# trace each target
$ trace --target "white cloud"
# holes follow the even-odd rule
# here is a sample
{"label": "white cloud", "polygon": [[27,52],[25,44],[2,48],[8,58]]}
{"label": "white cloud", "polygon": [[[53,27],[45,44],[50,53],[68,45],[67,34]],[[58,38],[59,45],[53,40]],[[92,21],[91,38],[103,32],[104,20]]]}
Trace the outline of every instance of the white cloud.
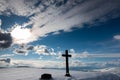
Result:
{"label": "white cloud", "polygon": [[42,60],[43,56],[41,56],[37,59]]}
{"label": "white cloud", "polygon": [[8,67],[10,65],[11,59],[9,58],[0,58],[0,67]]}
{"label": "white cloud", "polygon": [[33,45],[29,45],[21,44],[23,45],[19,45],[18,47],[15,47],[13,53],[17,54],[18,55],[22,55],[27,56],[31,50],[32,52],[34,48],[34,46]]}
{"label": "white cloud", "polygon": [[27,56],[28,54],[28,50],[24,49],[15,49],[13,52],[18,55],[22,55]]}
{"label": "white cloud", "polygon": [[[120,10],[119,5],[119,1],[110,0],[109,2],[108,2],[104,0],[90,0],[82,2],[83,1],[75,0],[69,0],[65,3],[64,4],[64,0],[61,5],[57,5],[57,3],[61,2],[59,0],[55,1],[51,0],[50,1],[46,0],[40,2],[42,3],[38,4],[39,0],[2,0],[0,2],[0,14],[7,14],[11,15],[11,13],[20,16],[24,16],[28,18],[30,20],[26,23],[22,24],[23,27],[25,27],[29,25],[32,25],[31,32],[32,36],[28,39],[27,38],[28,42],[36,41],[38,39],[42,37],[44,37],[48,36],[49,33],[58,34],[60,34],[60,30],[67,31],[65,32],[72,31],[72,28],[76,27],[78,28],[82,28],[84,23],[93,24],[94,24],[96,19],[101,22],[101,21],[103,22],[111,18],[114,18],[120,16],[120,15],[116,12]],[[36,5],[37,4],[39,5]]]}
{"label": "white cloud", "polygon": [[[49,48],[48,46],[44,45],[35,45],[37,46],[23,44],[14,49],[13,53],[14,53],[18,55],[25,55],[25,56],[29,55],[29,54],[32,50],[32,54],[37,54],[41,56],[43,55],[46,56],[56,56],[57,55],[53,48]],[[38,59],[42,59],[42,57],[41,57]]]}
{"label": "white cloud", "polygon": [[31,1],[23,0],[18,0],[20,1],[16,0],[1,0],[0,3],[0,14],[12,15],[11,14],[11,13],[21,16],[28,16],[33,14],[35,9],[36,13],[37,11],[34,7],[34,5],[36,2],[32,0]]}
{"label": "white cloud", "polygon": [[88,51],[84,51],[81,53],[71,53],[73,59],[74,58],[86,58],[90,56],[88,55],[90,55]]}
{"label": "white cloud", "polygon": [[0,60],[0,67],[8,67],[9,65],[9,63],[1,62]]}
{"label": "white cloud", "polygon": [[[0,0],[0,13],[1,15],[3,11],[4,12],[7,8],[8,6],[9,5],[5,3],[7,3],[6,0]],[[5,4],[6,4],[6,5],[5,6]]]}
{"label": "white cloud", "polygon": [[10,63],[11,59],[9,58],[3,59],[5,58],[0,58],[1,63],[2,61],[8,63]]}
{"label": "white cloud", "polygon": [[111,53],[108,53],[104,54],[90,54],[87,56],[92,57],[100,57],[103,58],[101,57],[111,58],[115,58],[120,57],[120,53],[113,53],[109,54]]}
{"label": "white cloud", "polygon": [[82,62],[79,60],[71,60],[69,63],[71,67],[81,67],[88,66],[87,63],[83,62]]}
{"label": "white cloud", "polygon": [[97,54],[90,53],[87,51],[85,51],[81,53],[74,53],[70,54],[72,55],[72,58],[119,58],[120,56],[120,54],[118,53],[97,53],[99,54],[95,53]]}
{"label": "white cloud", "polygon": [[47,46],[43,45],[39,45],[34,47],[35,54],[42,55],[49,55],[49,53],[47,49]]}
{"label": "white cloud", "polygon": [[[18,60],[12,59],[11,64],[13,66],[28,66],[32,67],[45,68],[65,68],[65,60],[58,60],[60,61],[57,60],[53,60],[55,61],[51,60],[47,61],[49,60],[40,60],[42,59],[36,60]],[[79,60],[70,60],[69,62],[69,66],[72,67],[84,67],[84,69],[88,69],[86,67],[102,68],[111,67],[119,67],[120,63],[118,59],[118,61],[113,61],[99,62],[83,62]]]}
{"label": "white cloud", "polygon": [[[61,58],[58,59],[60,60],[54,59],[56,60],[43,60],[43,56],[41,56],[37,59],[39,60],[19,60],[11,59],[13,60],[9,59],[11,60],[9,64],[7,59],[0,59],[0,67],[7,66],[28,66],[32,67],[47,68],[65,68],[65,58],[61,57]],[[120,60],[119,59],[117,60],[101,62],[97,62],[93,61],[89,62],[83,62],[79,59],[77,58],[83,58],[81,57],[82,55],[74,53],[74,54],[78,55],[76,57],[72,58],[69,59],[69,63],[70,67],[98,67],[96,68],[100,67],[98,68],[109,67],[119,67],[120,63]],[[106,55],[101,55],[101,56],[98,54],[88,54],[89,53],[85,51],[85,52],[82,53],[85,54],[87,53],[88,55],[88,58],[94,57],[92,58],[97,57],[115,57],[119,56],[120,58],[120,55],[116,55],[116,54],[113,56],[113,53],[111,56],[110,54]],[[62,53],[58,53],[60,54],[56,54],[60,57]],[[83,57],[84,59],[84,56]]]}
{"label": "white cloud", "polygon": [[52,48],[48,49],[48,50],[51,56],[52,55],[57,55],[54,49],[55,48]]}
{"label": "white cloud", "polygon": [[13,54],[2,54],[4,55],[0,55],[0,57],[11,57],[15,55]]}
{"label": "white cloud", "polygon": [[26,28],[24,28],[21,26],[16,24],[12,27],[16,27],[12,29],[11,34],[11,35],[13,39],[13,43],[16,44],[24,44],[29,42],[34,41],[34,38],[32,34],[31,35],[31,30]]}
{"label": "white cloud", "polygon": [[70,53],[75,53],[75,50],[74,49],[70,49]]}
{"label": "white cloud", "polygon": [[[55,33],[58,32],[58,34],[60,30],[67,31],[71,31],[71,28],[75,27],[75,26],[79,28],[80,28],[84,27],[81,25],[84,23],[94,23],[94,20],[97,19],[103,19],[104,16],[107,19],[105,15],[109,13],[114,10],[117,10],[118,8],[118,3],[113,1],[107,2],[106,2],[102,0],[103,1],[87,1],[84,3],[80,5],[77,5],[77,4],[73,7],[72,8],[73,4],[71,3],[67,4],[61,7],[54,8],[56,7],[51,6],[48,8],[47,8],[45,12],[39,14],[35,14],[37,15],[31,17],[30,19],[30,23],[33,23],[32,33],[37,36],[40,37],[44,37],[48,35],[48,33],[55,32]],[[63,11],[68,9],[68,11],[64,13]],[[99,3],[99,2],[103,5],[98,5]],[[115,3],[112,3],[113,2]],[[70,8],[72,9],[69,9]]]}
{"label": "white cloud", "polygon": [[82,54],[82,57],[86,58],[86,56],[87,58],[89,53],[86,51],[85,50]]}
{"label": "white cloud", "polygon": [[62,57],[62,54],[65,52],[61,51],[58,51],[56,59],[64,59],[64,57]]}
{"label": "white cloud", "polygon": [[92,62],[94,61],[88,62],[83,62],[79,60],[71,60],[69,63],[71,67],[85,67],[84,69],[86,69],[86,67],[92,67],[97,68],[102,68],[115,67],[119,67],[120,65],[120,61],[118,60],[111,61],[97,62]]}
{"label": "white cloud", "polygon": [[53,48],[49,48],[45,45],[36,45],[38,46],[34,46],[34,49],[35,53],[33,54],[44,55],[51,55],[52,56],[57,54],[55,53]]}
{"label": "white cloud", "polygon": [[116,35],[115,34],[114,39],[119,40],[120,40],[120,35]]}

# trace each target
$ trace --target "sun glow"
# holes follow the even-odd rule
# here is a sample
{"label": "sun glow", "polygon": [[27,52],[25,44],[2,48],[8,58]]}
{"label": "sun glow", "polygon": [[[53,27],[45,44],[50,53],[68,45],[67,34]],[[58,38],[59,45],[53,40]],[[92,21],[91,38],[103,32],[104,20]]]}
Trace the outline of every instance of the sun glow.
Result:
{"label": "sun glow", "polygon": [[29,42],[29,38],[32,36],[31,31],[31,30],[27,28],[23,28],[23,27],[19,25],[15,25],[17,26],[11,31],[11,36],[13,37],[14,43],[20,44],[27,43]]}

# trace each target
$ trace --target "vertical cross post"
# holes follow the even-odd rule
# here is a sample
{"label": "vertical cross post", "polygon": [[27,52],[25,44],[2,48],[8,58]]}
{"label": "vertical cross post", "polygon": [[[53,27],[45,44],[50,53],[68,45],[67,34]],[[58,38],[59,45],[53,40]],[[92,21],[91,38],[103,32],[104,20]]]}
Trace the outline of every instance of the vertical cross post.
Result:
{"label": "vertical cross post", "polygon": [[66,72],[65,76],[70,77],[71,76],[69,72],[69,61],[68,57],[70,57],[72,56],[68,54],[68,50],[65,50],[65,54],[62,54],[63,57],[66,57]]}

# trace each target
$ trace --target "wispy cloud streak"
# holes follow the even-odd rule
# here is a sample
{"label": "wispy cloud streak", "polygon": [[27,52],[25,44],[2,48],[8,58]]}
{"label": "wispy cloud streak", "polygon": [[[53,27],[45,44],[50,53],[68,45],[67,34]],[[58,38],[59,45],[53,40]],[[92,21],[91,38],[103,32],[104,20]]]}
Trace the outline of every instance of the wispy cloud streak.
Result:
{"label": "wispy cloud streak", "polygon": [[[31,40],[28,42],[31,42],[37,40],[42,37],[45,37],[49,35],[49,33],[58,34],[59,34],[61,30],[67,32],[72,31],[72,28],[77,27],[77,28],[81,28],[84,27],[84,24],[94,24],[97,22],[103,22],[112,18],[115,18],[120,16],[119,11],[120,13],[120,10],[119,5],[120,1],[116,0],[111,0],[107,1],[103,0],[82,0],[56,0],[43,0],[45,1],[39,0],[19,0],[21,1],[15,0],[1,0],[0,3],[0,14],[8,15],[15,14],[15,15],[27,17],[30,20],[26,23],[22,24],[23,27],[27,27],[28,25],[32,25],[31,32],[32,33]],[[33,35],[34,37],[33,39],[32,37]]]}

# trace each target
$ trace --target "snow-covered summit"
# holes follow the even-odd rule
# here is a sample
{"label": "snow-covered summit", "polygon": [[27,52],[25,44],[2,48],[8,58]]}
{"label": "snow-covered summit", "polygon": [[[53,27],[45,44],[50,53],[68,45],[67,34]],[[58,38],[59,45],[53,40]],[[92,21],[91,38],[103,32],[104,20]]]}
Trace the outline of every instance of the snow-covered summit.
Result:
{"label": "snow-covered summit", "polygon": [[48,73],[52,74],[53,80],[120,80],[120,76],[118,76],[118,75],[107,72],[102,72],[98,71],[94,72],[90,72],[74,71],[70,71],[70,75],[71,73],[72,77],[67,77],[63,76],[65,75],[65,70],[50,69],[46,69],[30,68],[4,68],[0,69],[0,80],[39,80],[42,74],[47,73]]}

